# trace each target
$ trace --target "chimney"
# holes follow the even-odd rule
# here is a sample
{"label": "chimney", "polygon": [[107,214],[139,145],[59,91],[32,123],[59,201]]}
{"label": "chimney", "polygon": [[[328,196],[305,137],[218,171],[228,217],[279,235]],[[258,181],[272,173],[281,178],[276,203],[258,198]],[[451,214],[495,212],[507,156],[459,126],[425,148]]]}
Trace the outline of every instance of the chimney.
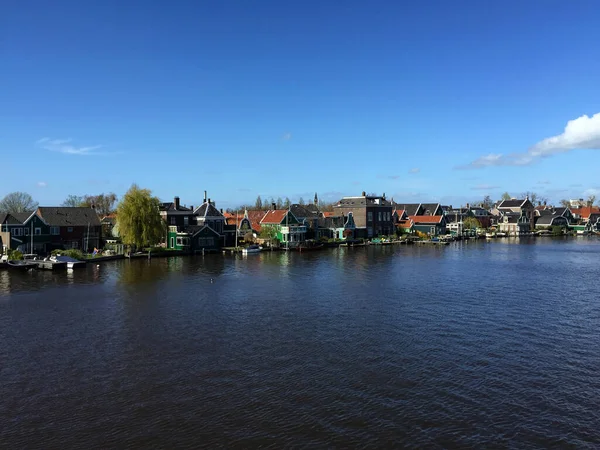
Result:
{"label": "chimney", "polygon": [[194,209],[194,206],[192,205],[190,205],[190,209],[193,213]]}
{"label": "chimney", "polygon": [[175,209],[178,210],[179,210],[180,204],[180,198],[177,196],[174,197],[174,201]]}
{"label": "chimney", "polygon": [[363,197],[366,196],[366,192],[364,191],[362,191],[362,195]]}
{"label": "chimney", "polygon": [[276,203],[272,203],[272,204],[271,207],[272,205],[272,210],[276,210]]}
{"label": "chimney", "polygon": [[205,189],[204,194],[204,203],[208,202],[207,201],[207,192]]}
{"label": "chimney", "polygon": [[386,196],[385,192],[384,192],[382,197],[385,201]]}
{"label": "chimney", "polygon": [[470,204],[468,203],[466,203],[466,209],[470,209]]}
{"label": "chimney", "polygon": [[220,211],[221,214],[223,214],[223,208],[221,208]]}
{"label": "chimney", "polygon": [[209,197],[208,200],[207,200],[209,204],[211,204],[211,200]]}

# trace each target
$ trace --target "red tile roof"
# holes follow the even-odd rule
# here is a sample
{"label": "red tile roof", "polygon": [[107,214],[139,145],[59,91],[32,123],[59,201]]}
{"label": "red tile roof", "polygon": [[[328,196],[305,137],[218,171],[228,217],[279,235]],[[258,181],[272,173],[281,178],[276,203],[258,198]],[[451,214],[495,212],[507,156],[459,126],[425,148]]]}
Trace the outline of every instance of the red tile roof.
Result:
{"label": "red tile roof", "polygon": [[596,213],[600,213],[600,208],[592,206],[588,206],[579,208],[573,209],[571,209],[572,214],[577,215],[578,215],[582,218],[587,219],[592,214]]}
{"label": "red tile roof", "polygon": [[339,214],[335,212],[323,212],[323,216],[324,218],[335,217]]}
{"label": "red tile roof", "polygon": [[288,211],[287,209],[280,209],[278,210],[271,210],[267,212],[261,220],[261,224],[281,224],[285,218]]}
{"label": "red tile roof", "polygon": [[406,220],[402,220],[397,223],[396,226],[400,228],[404,228],[408,229],[412,227],[414,224],[414,222],[410,219]]}
{"label": "red tile roof", "polygon": [[260,222],[267,212],[263,211],[252,210],[247,212],[248,218],[252,227],[256,232],[260,232],[261,231],[261,227]]}
{"label": "red tile roof", "polygon": [[443,216],[439,215],[437,216],[410,216],[409,219],[413,221],[413,222],[417,224],[422,223],[440,223],[443,218]]}

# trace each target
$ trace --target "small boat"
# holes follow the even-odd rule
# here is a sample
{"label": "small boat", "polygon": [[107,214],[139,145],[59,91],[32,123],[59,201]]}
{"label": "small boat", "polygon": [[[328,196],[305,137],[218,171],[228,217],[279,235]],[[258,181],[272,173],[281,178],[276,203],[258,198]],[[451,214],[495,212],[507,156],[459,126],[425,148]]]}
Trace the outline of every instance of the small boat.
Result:
{"label": "small boat", "polygon": [[25,271],[30,270],[36,268],[36,265],[27,261],[23,260],[9,260],[8,259],[7,264],[8,269],[15,270]]}
{"label": "small boat", "polygon": [[259,253],[262,249],[262,247],[258,245],[249,245],[251,246],[242,249],[242,254],[246,254]]}
{"label": "small boat", "polygon": [[496,237],[495,234],[489,232],[485,234],[485,237],[488,239],[492,239]]}
{"label": "small boat", "polygon": [[65,256],[58,255],[50,258],[51,261],[57,262],[66,263],[68,269],[82,268],[86,266],[86,261],[81,261],[71,257],[67,256]]}

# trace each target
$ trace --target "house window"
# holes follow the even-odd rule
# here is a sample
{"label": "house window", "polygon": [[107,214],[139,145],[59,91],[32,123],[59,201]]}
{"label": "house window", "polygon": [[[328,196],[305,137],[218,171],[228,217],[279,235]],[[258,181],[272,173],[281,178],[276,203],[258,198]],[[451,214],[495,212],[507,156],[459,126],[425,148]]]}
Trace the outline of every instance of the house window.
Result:
{"label": "house window", "polygon": [[176,240],[177,246],[181,246],[183,245],[183,241],[181,237],[177,237]]}
{"label": "house window", "polygon": [[187,227],[189,224],[189,216],[184,216],[184,227]]}
{"label": "house window", "polygon": [[71,247],[74,249],[78,248],[78,242],[76,241],[74,241],[71,243]]}
{"label": "house window", "polygon": [[176,217],[172,216],[170,218],[170,224],[172,225],[176,225]]}
{"label": "house window", "polygon": [[34,230],[34,234],[37,235],[41,235],[41,229],[40,227],[36,227]]}
{"label": "house window", "polygon": [[430,230],[430,234],[434,234],[436,233],[436,229],[435,227],[431,227]]}
{"label": "house window", "polygon": [[24,236],[28,236],[29,234],[29,228],[25,228],[23,229],[24,235]]}
{"label": "house window", "polygon": [[60,228],[55,226],[53,227],[51,227],[50,230],[51,235],[55,235],[55,236],[60,234]]}
{"label": "house window", "polygon": [[373,220],[373,214],[372,212],[368,212],[367,217],[368,222],[372,222]]}
{"label": "house window", "polygon": [[73,227],[68,227],[67,230],[69,233],[73,232]]}
{"label": "house window", "polygon": [[21,236],[22,234],[22,229],[20,228],[14,228],[13,231],[13,236]]}
{"label": "house window", "polygon": [[382,214],[380,211],[378,214],[378,221],[381,222],[382,220]]}
{"label": "house window", "polygon": [[171,237],[171,243],[170,247],[173,248],[175,247],[175,238],[173,237]]}

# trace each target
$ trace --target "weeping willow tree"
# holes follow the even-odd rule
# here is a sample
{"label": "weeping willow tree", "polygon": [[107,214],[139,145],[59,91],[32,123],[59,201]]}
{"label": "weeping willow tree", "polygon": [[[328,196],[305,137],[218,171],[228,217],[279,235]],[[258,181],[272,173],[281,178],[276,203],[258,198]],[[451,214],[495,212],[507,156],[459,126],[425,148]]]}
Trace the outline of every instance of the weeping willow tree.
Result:
{"label": "weeping willow tree", "polygon": [[151,191],[147,189],[141,189],[134,183],[122,199],[117,208],[117,220],[116,227],[123,243],[138,248],[153,246],[160,242],[165,237],[166,225],[159,214],[159,200],[151,195]]}

